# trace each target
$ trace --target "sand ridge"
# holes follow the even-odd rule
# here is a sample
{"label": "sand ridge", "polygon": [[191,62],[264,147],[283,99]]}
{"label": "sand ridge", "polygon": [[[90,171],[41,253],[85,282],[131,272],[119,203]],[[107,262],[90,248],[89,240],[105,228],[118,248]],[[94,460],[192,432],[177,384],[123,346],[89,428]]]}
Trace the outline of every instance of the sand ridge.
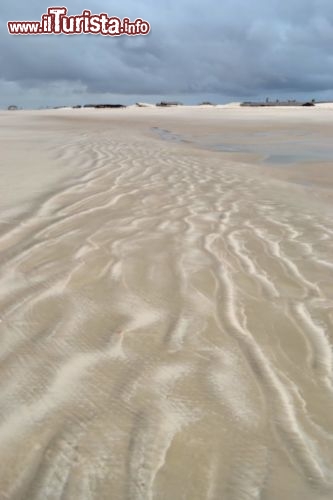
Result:
{"label": "sand ridge", "polygon": [[[71,171],[66,178],[51,179],[48,188],[35,195],[17,216],[7,211],[0,226],[0,360],[0,421],[1,495],[10,499],[110,499],[260,499],[330,499],[333,492],[332,378],[333,230],[330,205],[310,201],[301,187],[271,179],[221,155],[155,139],[150,129],[158,119],[149,115],[116,115],[114,122],[97,113],[27,113],[23,119],[37,130],[50,130],[41,140],[48,144],[51,160]],[[46,175],[45,166],[40,165],[41,175]],[[38,161],[38,147],[33,156]]]}

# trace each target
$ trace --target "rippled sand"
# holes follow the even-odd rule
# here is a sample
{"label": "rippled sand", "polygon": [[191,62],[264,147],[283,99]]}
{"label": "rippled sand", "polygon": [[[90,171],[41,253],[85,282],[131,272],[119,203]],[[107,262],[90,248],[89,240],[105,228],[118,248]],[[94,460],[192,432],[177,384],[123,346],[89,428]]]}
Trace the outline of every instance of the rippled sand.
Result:
{"label": "rippled sand", "polygon": [[[0,224],[0,361],[0,498],[13,500],[108,499],[308,500],[333,498],[333,388],[332,384],[333,228],[332,206],[319,191],[272,178],[261,169],[223,154],[159,140],[151,131],[151,127],[186,127],[187,111],[123,110],[113,112],[75,111],[3,114],[0,118],[2,145],[2,208]],[[218,111],[201,111],[219,125]],[[39,174],[30,177],[28,164]]]}

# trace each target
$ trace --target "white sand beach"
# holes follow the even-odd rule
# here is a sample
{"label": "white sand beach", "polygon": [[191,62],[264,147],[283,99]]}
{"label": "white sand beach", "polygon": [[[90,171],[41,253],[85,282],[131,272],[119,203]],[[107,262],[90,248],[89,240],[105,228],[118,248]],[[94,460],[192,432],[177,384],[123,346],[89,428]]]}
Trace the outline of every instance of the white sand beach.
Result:
{"label": "white sand beach", "polygon": [[[15,500],[282,500],[328,500],[333,498],[333,197],[333,158],[329,161],[333,122],[333,106],[321,104],[313,108],[249,109],[236,105],[211,107],[131,108],[116,110],[59,110],[0,112],[1,183],[0,188],[0,499]],[[279,165],[268,162],[287,143],[282,159],[305,150],[312,140],[326,156]],[[214,150],[221,143],[230,150]]]}

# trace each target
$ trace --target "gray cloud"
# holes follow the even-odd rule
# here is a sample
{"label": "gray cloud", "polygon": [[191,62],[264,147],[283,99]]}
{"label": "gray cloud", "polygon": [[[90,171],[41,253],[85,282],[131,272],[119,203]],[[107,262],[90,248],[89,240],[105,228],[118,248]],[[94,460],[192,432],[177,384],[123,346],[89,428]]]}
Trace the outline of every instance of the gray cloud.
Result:
{"label": "gray cloud", "polygon": [[122,1],[121,7],[114,4],[111,11],[110,2],[94,0],[87,2],[72,0],[68,4],[71,14],[78,14],[86,7],[95,13],[104,12],[121,17],[141,17],[151,22],[152,32],[146,37],[127,37],[113,38],[89,35],[71,36],[9,36],[6,26],[8,20],[38,20],[51,4],[43,0],[30,1],[12,0],[0,8],[1,35],[0,72],[2,83],[9,82],[19,88],[32,92],[57,84],[65,96],[68,90],[75,95],[78,89],[88,95],[116,94],[127,95],[214,95],[238,97],[253,95],[296,93],[329,93],[333,87],[333,5],[330,0],[236,0],[178,1],[162,0]]}

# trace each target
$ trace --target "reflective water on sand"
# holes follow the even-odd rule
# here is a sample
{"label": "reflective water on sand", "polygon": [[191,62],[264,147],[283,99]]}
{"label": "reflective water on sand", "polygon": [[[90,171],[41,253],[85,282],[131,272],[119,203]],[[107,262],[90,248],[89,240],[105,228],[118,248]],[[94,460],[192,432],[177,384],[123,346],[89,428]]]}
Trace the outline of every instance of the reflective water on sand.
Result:
{"label": "reflective water on sand", "polygon": [[324,140],[321,136],[317,137],[313,135],[309,137],[306,133],[293,132],[291,137],[287,139],[284,134],[271,131],[242,134],[232,133],[229,137],[213,135],[213,134],[201,136],[203,137],[185,136],[167,130],[154,127],[154,131],[164,140],[176,142],[187,142],[199,147],[208,148],[212,150],[230,153],[242,153],[253,154],[262,158],[263,163],[279,165],[290,165],[302,162],[333,162],[333,146],[332,141],[328,139]]}

